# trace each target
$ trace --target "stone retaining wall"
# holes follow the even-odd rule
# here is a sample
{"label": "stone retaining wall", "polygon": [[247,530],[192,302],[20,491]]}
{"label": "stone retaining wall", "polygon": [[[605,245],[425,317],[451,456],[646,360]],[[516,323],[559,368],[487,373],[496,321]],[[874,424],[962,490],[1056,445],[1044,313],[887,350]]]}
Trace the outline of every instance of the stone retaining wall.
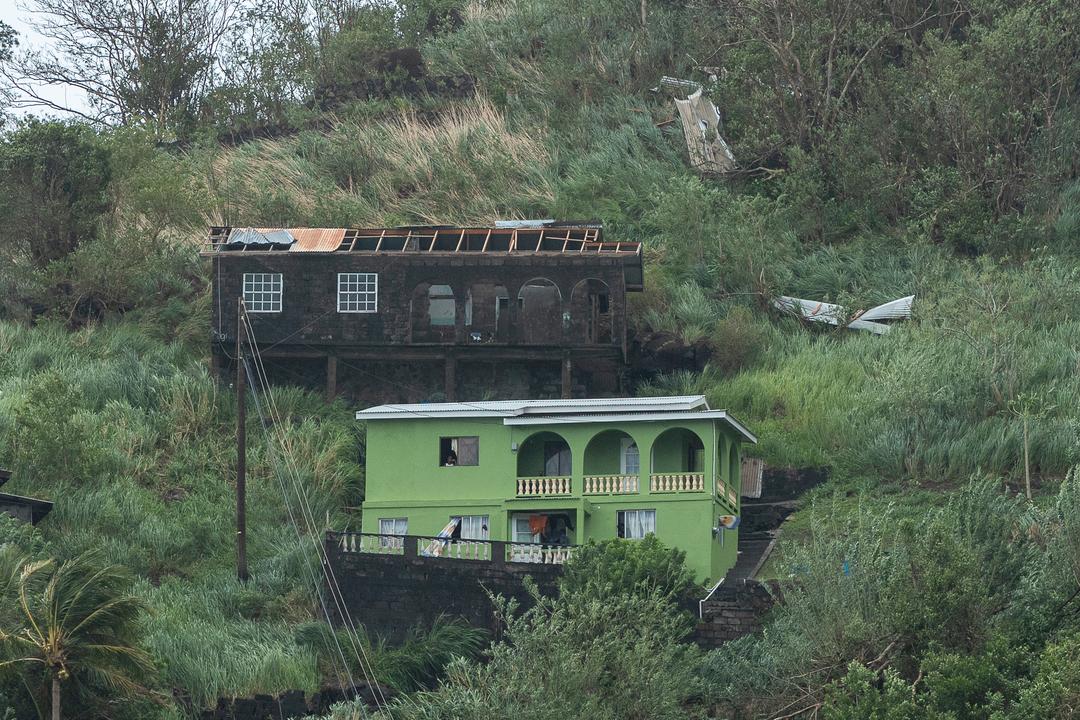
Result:
{"label": "stone retaining wall", "polygon": [[752,580],[740,580],[729,585],[725,583],[709,600],[703,602],[701,608],[702,617],[693,634],[693,640],[704,649],[714,649],[727,642],[761,630],[763,618],[776,603],[767,584]]}

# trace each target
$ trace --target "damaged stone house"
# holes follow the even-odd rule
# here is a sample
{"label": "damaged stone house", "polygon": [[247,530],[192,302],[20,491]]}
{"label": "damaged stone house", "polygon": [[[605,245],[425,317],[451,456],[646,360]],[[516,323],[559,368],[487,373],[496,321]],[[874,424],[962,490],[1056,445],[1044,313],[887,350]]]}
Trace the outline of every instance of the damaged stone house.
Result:
{"label": "damaged stone house", "polygon": [[485,227],[315,228],[211,228],[206,256],[210,257],[213,289],[213,362],[219,370],[231,364],[238,325],[238,300],[242,298],[253,334],[269,374],[295,384],[324,385],[328,396],[344,394],[359,401],[406,402],[504,397],[546,398],[617,395],[624,393],[627,352],[627,293],[644,289],[640,243],[605,241],[600,224],[583,222],[515,221]]}
{"label": "damaged stone house", "polygon": [[[0,512],[23,522],[36,525],[52,510],[53,502],[36,498],[0,492]],[[0,486],[6,484],[11,478],[12,473],[8,470],[0,468]]]}

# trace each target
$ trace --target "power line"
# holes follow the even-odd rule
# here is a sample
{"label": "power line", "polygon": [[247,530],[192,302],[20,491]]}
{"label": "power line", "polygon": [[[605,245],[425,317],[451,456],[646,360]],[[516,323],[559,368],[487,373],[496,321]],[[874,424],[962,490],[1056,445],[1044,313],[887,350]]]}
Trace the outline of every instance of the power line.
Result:
{"label": "power line", "polygon": [[[291,444],[287,435],[280,435],[280,441],[283,451],[282,456],[285,462],[293,467],[289,478],[296,496],[299,509],[320,559],[324,576],[336,609],[345,626],[346,632],[359,665],[372,691],[376,707],[387,702],[371,668],[364,644],[360,641],[337,579],[324,547],[314,533],[317,525],[308,500],[299,482],[299,471],[293,461]],[[242,318],[245,334],[253,351],[256,377],[264,395],[268,400],[268,413],[276,424],[280,424],[280,414],[273,394],[270,389],[261,352],[255,337],[252,325],[245,308]],[[302,542],[300,528],[292,509],[281,473],[279,473],[279,481],[287,506],[292,524]],[[331,618],[321,587],[317,587],[321,604],[329,622]],[[270,434],[261,410],[262,404],[257,402],[264,428],[264,434]],[[334,633],[333,635],[344,664],[344,653]],[[305,561],[313,581],[317,583],[305,555]]]}

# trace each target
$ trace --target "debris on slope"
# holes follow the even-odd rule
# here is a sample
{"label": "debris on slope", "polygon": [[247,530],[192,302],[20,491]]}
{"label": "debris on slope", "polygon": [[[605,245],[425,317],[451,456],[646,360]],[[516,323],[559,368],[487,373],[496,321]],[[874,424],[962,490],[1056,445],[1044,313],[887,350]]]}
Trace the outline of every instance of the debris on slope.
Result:
{"label": "debris on slope", "polygon": [[884,321],[910,319],[915,295],[910,295],[866,310],[857,312],[849,318],[845,309],[839,305],[825,302],[781,296],[774,301],[774,306],[783,311],[796,315],[805,321],[818,322],[881,334],[887,333],[892,328]]}
{"label": "debris on slope", "polygon": [[675,96],[674,101],[683,126],[691,166],[705,174],[726,174],[736,169],[736,162],[732,151],[720,134],[722,125],[720,113],[714,103],[702,96],[703,88],[699,82],[667,76],[663,76],[658,86],[652,89],[657,92],[664,90]]}

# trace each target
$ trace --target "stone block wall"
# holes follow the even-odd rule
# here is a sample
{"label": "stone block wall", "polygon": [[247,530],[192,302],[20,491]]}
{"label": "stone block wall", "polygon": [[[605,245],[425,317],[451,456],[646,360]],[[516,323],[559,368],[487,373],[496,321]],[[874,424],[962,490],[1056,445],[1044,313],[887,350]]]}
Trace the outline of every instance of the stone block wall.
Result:
{"label": "stone block wall", "polygon": [[[375,696],[371,687],[362,684],[349,693],[337,688],[326,688],[310,694],[300,690],[291,690],[275,695],[262,694],[241,698],[220,698],[214,708],[203,710],[199,715],[200,720],[286,720],[328,713],[333,705],[357,696],[369,708],[375,708]],[[388,687],[380,686],[380,698],[392,699],[393,693]]]}
{"label": "stone block wall", "polygon": [[[401,643],[413,626],[430,627],[440,615],[462,618],[470,624],[497,633],[499,629],[488,592],[514,598],[524,607],[530,606],[532,601],[523,584],[524,576],[531,576],[542,595],[555,596],[562,566],[524,563],[508,563],[352,552],[343,552],[336,542],[327,541],[326,550],[347,608],[354,622],[391,643]],[[498,557],[503,550],[502,543],[493,543],[493,557]]]}
{"label": "stone block wall", "polygon": [[701,604],[701,618],[693,634],[693,640],[704,649],[714,649],[727,642],[761,630],[763,618],[775,604],[775,600],[767,584],[752,580],[741,580],[730,584],[726,583],[708,600]]}

